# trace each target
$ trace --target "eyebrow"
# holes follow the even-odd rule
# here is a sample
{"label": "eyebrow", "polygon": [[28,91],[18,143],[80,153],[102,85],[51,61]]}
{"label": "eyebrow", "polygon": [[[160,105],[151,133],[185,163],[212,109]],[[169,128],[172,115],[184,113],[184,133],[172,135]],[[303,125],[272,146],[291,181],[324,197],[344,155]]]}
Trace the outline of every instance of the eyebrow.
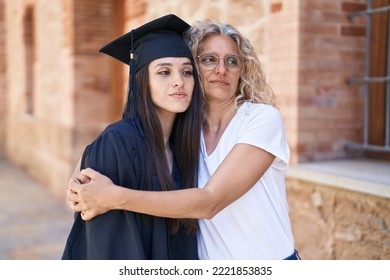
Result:
{"label": "eyebrow", "polygon": [[[219,56],[220,55],[215,52],[204,52],[200,54],[197,56],[208,54],[208,55],[213,54],[219,57]],[[240,56],[240,54],[235,52],[231,52],[233,53],[229,53],[224,56],[224,57],[232,55],[239,56]]]}
{"label": "eyebrow", "polygon": [[[165,66],[173,66],[173,64],[171,63],[160,63],[156,65],[155,68]],[[187,65],[192,66],[191,62],[185,62],[181,65]]]}

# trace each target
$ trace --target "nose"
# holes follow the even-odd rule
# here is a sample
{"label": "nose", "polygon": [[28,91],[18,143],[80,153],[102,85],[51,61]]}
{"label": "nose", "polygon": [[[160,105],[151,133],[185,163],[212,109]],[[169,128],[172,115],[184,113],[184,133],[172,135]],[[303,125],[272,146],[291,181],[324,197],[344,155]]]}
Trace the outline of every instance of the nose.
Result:
{"label": "nose", "polygon": [[227,67],[225,63],[224,57],[219,57],[219,60],[217,66],[215,68],[216,73],[220,73],[224,74],[227,70]]}
{"label": "nose", "polygon": [[182,88],[184,84],[184,80],[181,74],[180,73],[176,73],[178,74],[174,75],[173,85],[176,89],[176,87],[178,88]]}

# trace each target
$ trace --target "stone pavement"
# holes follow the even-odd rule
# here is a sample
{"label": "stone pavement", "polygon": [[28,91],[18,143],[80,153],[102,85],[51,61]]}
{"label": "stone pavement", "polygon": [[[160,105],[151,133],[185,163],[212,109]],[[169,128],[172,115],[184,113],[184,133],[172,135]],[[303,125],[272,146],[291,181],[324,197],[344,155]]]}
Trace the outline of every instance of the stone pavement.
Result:
{"label": "stone pavement", "polygon": [[60,259],[73,219],[73,215],[70,209],[66,204],[66,200],[60,201],[52,195],[42,186],[33,179],[27,174],[13,166],[3,158],[0,158],[0,260],[30,260],[34,259],[43,260],[53,260]]}

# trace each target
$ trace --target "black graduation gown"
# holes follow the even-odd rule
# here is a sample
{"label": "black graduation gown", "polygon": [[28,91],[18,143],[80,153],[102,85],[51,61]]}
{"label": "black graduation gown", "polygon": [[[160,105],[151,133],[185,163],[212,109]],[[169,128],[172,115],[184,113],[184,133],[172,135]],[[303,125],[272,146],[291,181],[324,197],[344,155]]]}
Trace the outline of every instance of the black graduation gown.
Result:
{"label": "black graduation gown", "polygon": [[[180,233],[173,235],[169,233],[167,219],[121,210],[113,210],[96,217],[89,221],[82,221],[80,213],[76,213],[74,223],[66,243],[62,259],[194,259],[198,259],[196,240],[196,235],[187,235]],[[136,189],[140,189],[146,185],[146,176],[151,176],[145,172],[146,164],[145,151],[146,147],[143,139],[139,137],[132,123],[128,121],[122,120],[107,127],[97,138],[94,142],[87,147],[82,157],[81,168],[90,167],[109,177],[115,184],[125,187]],[[174,164],[173,173],[176,184],[180,189],[181,183],[176,164]],[[152,190],[161,190],[159,185],[154,184]]]}

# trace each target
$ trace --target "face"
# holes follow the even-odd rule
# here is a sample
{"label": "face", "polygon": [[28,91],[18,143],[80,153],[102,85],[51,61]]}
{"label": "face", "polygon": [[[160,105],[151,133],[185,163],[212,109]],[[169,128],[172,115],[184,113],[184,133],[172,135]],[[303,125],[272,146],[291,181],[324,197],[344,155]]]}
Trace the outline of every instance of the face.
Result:
{"label": "face", "polygon": [[[202,43],[202,48],[199,50],[198,55],[209,53],[215,53],[220,58],[217,66],[211,70],[208,67],[202,66],[198,59],[199,70],[204,91],[206,97],[208,102],[216,101],[221,102],[232,101],[234,100],[240,77],[240,71],[232,71],[227,68],[222,58],[232,54],[238,56],[238,48],[235,42],[229,36],[223,35],[214,35],[206,38]],[[231,60],[227,59],[227,64]]]}
{"label": "face", "polygon": [[148,68],[149,76],[149,85],[151,94],[151,98],[157,113],[160,117],[164,115],[174,115],[186,111],[190,104],[194,87],[194,83],[193,68],[189,58],[184,58],[166,57],[164,58],[156,59],[150,63]]}

